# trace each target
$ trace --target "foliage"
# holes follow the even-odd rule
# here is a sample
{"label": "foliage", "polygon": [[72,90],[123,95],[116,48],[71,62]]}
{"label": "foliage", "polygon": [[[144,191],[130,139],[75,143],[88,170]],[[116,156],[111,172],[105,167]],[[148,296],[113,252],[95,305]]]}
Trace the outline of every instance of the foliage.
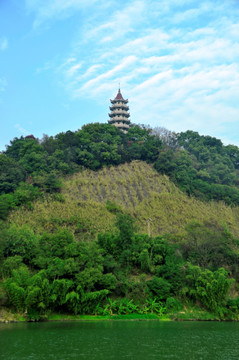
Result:
{"label": "foliage", "polygon": [[26,176],[25,172],[21,165],[15,160],[11,158],[5,154],[0,154],[0,170],[1,168],[0,177],[0,194],[7,193],[14,191],[17,187],[17,186],[20,182],[25,180],[25,176]]}
{"label": "foliage", "polygon": [[114,214],[116,214],[120,212],[122,212],[122,210],[120,206],[115,202],[114,202],[107,200],[106,203],[106,209],[110,212]]}
{"label": "foliage", "polygon": [[[179,134],[171,133],[163,129],[150,130],[142,126],[132,126],[126,135],[112,125],[95,123],[86,125],[76,132],[67,131],[52,137],[45,135],[41,141],[33,137],[15,138],[0,156],[0,222],[0,252],[1,280],[7,296],[8,306],[25,314],[29,320],[38,320],[51,311],[73,314],[124,315],[137,313],[163,315],[166,311],[171,312],[179,311],[185,303],[191,302],[217,314],[217,318],[236,317],[238,313],[238,281],[232,293],[231,284],[239,279],[238,263],[239,253],[238,208],[228,207],[239,205],[239,149],[232,145],[224,146],[220,140],[190,131]],[[204,200],[215,200],[208,203]]]}
{"label": "foliage", "polygon": [[219,313],[219,315],[223,317],[224,310],[226,306],[227,302],[227,297],[228,291],[234,279],[228,279],[227,276],[228,275],[226,269],[220,268],[214,272],[207,269],[203,271],[200,267],[189,264],[188,263],[186,279],[186,283],[188,287],[188,293],[193,299],[198,300],[209,310],[213,312]]}
{"label": "foliage", "polygon": [[1,274],[9,305],[17,311],[25,312],[30,320],[38,320],[49,311],[67,312],[77,314],[120,315],[136,313],[141,314],[155,313],[160,317],[167,311],[178,311],[182,307],[180,300],[175,299],[175,295],[181,294],[181,301],[198,301],[206,308],[222,318],[233,311],[237,312],[237,301],[229,301],[228,293],[233,280],[228,278],[228,272],[222,268],[212,271],[185,262],[182,256],[183,250],[180,245],[170,244],[166,235],[154,238],[147,235],[136,234],[133,220],[128,214],[118,213],[116,222],[118,230],[111,233],[100,234],[97,242],[76,242],[72,234],[65,229],[54,233],[45,233],[41,235],[36,235],[30,230],[25,227],[19,228],[12,226],[2,231],[3,259],[1,270]]}
{"label": "foliage", "polygon": [[[149,129],[143,126],[133,125],[126,135],[112,125],[106,124],[93,123],[84,126],[76,132],[69,131],[58,134],[54,137],[44,135],[41,141],[32,136],[17,138],[10,142],[5,152],[0,155],[0,194],[8,194],[16,191],[21,182],[26,180],[28,184],[37,189],[26,189],[32,193],[32,199],[23,196],[18,202],[19,193],[14,193],[14,206],[12,207],[5,198],[0,199],[0,216],[4,221],[11,209],[31,201],[45,193],[60,192],[62,185],[60,177],[80,171],[83,167],[95,170],[136,160],[152,163],[159,173],[168,175],[177,185],[180,189],[203,200],[225,201],[229,205],[239,204],[238,158],[239,151],[237,147],[232,145],[224,146],[220,140],[209,136],[200,136],[197,132],[189,131],[178,134],[172,133],[163,128]],[[109,211],[118,211],[109,204],[107,204]]]}

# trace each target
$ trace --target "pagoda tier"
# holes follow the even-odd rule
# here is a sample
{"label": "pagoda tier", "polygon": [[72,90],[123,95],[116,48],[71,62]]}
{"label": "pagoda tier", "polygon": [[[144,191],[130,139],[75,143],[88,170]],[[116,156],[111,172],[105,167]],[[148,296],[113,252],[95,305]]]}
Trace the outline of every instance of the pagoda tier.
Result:
{"label": "pagoda tier", "polygon": [[112,104],[112,106],[110,106],[111,113],[109,113],[110,120],[108,120],[108,123],[113,125],[115,126],[124,132],[127,133],[128,130],[130,126],[130,121],[129,119],[130,115],[128,112],[129,108],[126,104],[128,103],[128,100],[123,98],[119,88],[118,93],[114,100],[110,100]]}
{"label": "pagoda tier", "polygon": [[126,111],[122,111],[123,110],[119,111],[115,111],[111,113],[109,113],[109,117],[112,117],[110,118],[117,116],[118,116],[118,117],[122,115],[123,116],[127,117],[128,119],[130,116],[130,114]]}
{"label": "pagoda tier", "polygon": [[125,124],[121,122],[112,124],[113,125],[120,129],[122,131],[126,133],[129,131],[127,130],[131,127],[127,124]]}
{"label": "pagoda tier", "polygon": [[[112,100],[110,98],[111,103],[113,104],[117,103],[119,99],[116,99],[116,98]],[[122,98],[121,102],[125,104],[129,103],[128,102],[128,99],[124,99]]]}
{"label": "pagoda tier", "polygon": [[110,106],[110,110],[112,111],[114,110],[118,110],[120,109],[128,111],[129,109],[129,107],[123,104],[115,104],[112,106]]}
{"label": "pagoda tier", "polygon": [[119,117],[119,119],[118,117],[116,121],[116,119],[112,119],[108,120],[108,123],[113,124],[121,122],[123,123],[130,124],[130,120],[128,119],[123,118],[125,117]]}

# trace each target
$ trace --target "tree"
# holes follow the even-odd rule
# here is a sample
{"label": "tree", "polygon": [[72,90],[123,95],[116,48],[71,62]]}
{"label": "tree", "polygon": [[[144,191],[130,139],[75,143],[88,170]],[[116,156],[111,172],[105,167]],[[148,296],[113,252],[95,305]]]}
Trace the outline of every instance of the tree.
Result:
{"label": "tree", "polygon": [[135,221],[130,215],[126,214],[118,213],[116,216],[116,227],[117,227],[119,231],[119,235],[117,241],[118,248],[121,250],[125,250],[130,248],[135,230]]}
{"label": "tree", "polygon": [[174,172],[176,168],[175,156],[174,152],[170,149],[168,150],[162,149],[159,153],[157,159],[154,164],[155,169],[160,173],[165,174],[170,176],[170,175],[174,174]]}
{"label": "tree", "polygon": [[2,237],[5,243],[4,252],[5,257],[11,257],[16,255],[21,256],[23,260],[26,264],[30,264],[32,260],[35,249],[37,238],[34,234],[32,230],[25,226],[19,227],[12,225],[9,229],[3,230]]}
{"label": "tree", "polygon": [[170,148],[174,151],[178,149],[179,147],[178,141],[178,137],[176,133],[169,130],[163,127],[156,127],[150,130],[150,134],[154,135],[160,139],[162,141],[163,145],[169,148]]}
{"label": "tree", "polygon": [[165,279],[154,276],[152,279],[152,280],[147,281],[147,285],[151,293],[152,298],[153,297],[155,297],[159,300],[165,300],[169,297],[170,293],[171,286],[169,282],[166,280]]}
{"label": "tree", "polygon": [[27,292],[27,288],[30,283],[30,279],[31,279],[29,271],[25,265],[22,265],[20,268],[12,271],[12,277],[8,278],[3,284],[6,291],[8,295],[10,304],[12,304],[15,308],[15,309],[20,311],[24,311],[26,307],[25,300]]}
{"label": "tree", "polygon": [[4,278],[12,277],[13,274],[13,270],[19,269],[22,265],[23,267],[23,259],[21,256],[17,255],[13,256],[10,256],[5,259],[1,267],[1,276]]}
{"label": "tree", "polygon": [[222,309],[226,307],[228,291],[234,279],[228,279],[228,275],[227,271],[223,267],[213,272],[209,270],[202,270],[199,266],[194,266],[189,263],[188,265],[187,272],[186,281],[189,287],[189,294],[193,299],[198,300],[209,310],[217,313],[223,315],[224,310]]}
{"label": "tree", "polygon": [[16,161],[8,156],[4,154],[0,154],[0,170],[1,168],[0,177],[0,194],[7,193],[14,191],[17,187],[20,182],[25,180],[26,176],[26,173],[21,165]]}

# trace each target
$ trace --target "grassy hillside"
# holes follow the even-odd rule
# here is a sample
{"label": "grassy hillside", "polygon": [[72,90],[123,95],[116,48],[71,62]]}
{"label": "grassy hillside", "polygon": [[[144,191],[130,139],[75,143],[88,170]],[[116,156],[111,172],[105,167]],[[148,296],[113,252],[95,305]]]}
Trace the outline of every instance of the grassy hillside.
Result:
{"label": "grassy hillside", "polygon": [[147,233],[148,229],[148,219],[150,219],[152,236],[164,233],[182,233],[185,225],[193,220],[208,224],[219,226],[227,225],[231,233],[238,237],[239,233],[238,221],[239,217],[239,207],[232,208],[221,202],[203,202],[189,197],[183,193],[164,175],[160,175],[147,163],[139,161],[134,161],[129,164],[120,165],[116,167],[104,168],[98,171],[85,170],[70,177],[63,181],[63,188],[60,194],[46,196],[43,200],[35,201],[32,210],[21,208],[12,212],[9,218],[10,222],[19,225],[29,225],[35,232],[54,231],[59,228],[68,228],[76,237],[93,238],[97,233],[112,230],[115,220],[115,215],[106,209],[106,201],[108,200],[117,204],[135,218],[140,232]]}
{"label": "grassy hillside", "polygon": [[[180,191],[169,179],[166,175],[159,175],[152,165],[139,161],[114,167],[105,167],[99,171],[85,170],[62,180],[61,192],[43,193],[37,200],[28,201],[11,212],[0,233],[0,303],[31,320],[46,319],[50,313],[83,315],[87,314],[109,316],[131,314],[156,314],[161,317],[166,314],[188,314],[193,308],[191,318],[205,318],[197,313],[197,305],[204,311],[210,311],[209,319],[239,319],[239,274],[238,267],[239,255],[238,226],[239,208],[232,208],[221,202],[203,202]],[[149,223],[152,236],[147,236]],[[18,195],[24,195],[23,188]]]}

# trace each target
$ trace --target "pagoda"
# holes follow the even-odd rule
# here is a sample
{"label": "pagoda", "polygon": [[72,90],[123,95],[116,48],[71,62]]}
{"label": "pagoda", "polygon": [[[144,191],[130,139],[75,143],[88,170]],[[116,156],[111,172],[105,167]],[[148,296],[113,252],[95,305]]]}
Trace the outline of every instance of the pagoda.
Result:
{"label": "pagoda", "polygon": [[130,126],[130,121],[129,119],[130,115],[128,111],[129,111],[129,107],[127,106],[128,100],[123,98],[120,89],[119,89],[117,95],[114,100],[110,100],[112,105],[113,106],[110,106],[111,113],[109,113],[110,120],[108,120],[108,123],[113,125],[115,126],[125,133],[127,133]]}

